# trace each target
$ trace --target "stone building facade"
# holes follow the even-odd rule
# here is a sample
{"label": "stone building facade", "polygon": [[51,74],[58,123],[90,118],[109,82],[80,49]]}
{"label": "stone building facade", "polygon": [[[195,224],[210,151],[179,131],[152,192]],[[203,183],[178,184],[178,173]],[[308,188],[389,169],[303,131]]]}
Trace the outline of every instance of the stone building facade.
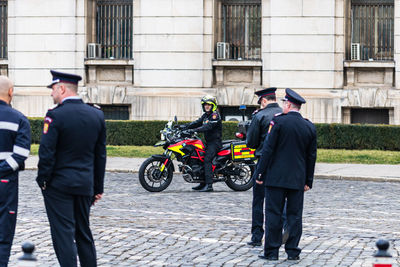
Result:
{"label": "stone building facade", "polygon": [[[85,101],[100,104],[107,110],[121,109],[127,119],[142,120],[165,120],[177,115],[180,120],[192,120],[201,114],[200,98],[206,94],[216,95],[225,119],[237,116],[235,109],[243,104],[256,107],[256,99],[253,93],[263,87],[278,87],[278,97],[283,96],[286,86],[294,89],[306,98],[307,102],[302,109],[302,114],[315,122],[338,123],[364,122],[400,124],[400,1],[356,0],[135,0],[128,1],[70,0],[0,0],[7,5],[7,54],[0,61],[0,72],[10,77],[15,83],[15,97],[12,105],[29,116],[43,116],[52,103],[49,90],[45,87],[51,80],[49,69],[77,73],[83,77],[79,91]],[[106,18],[112,15],[126,19],[121,29],[129,34],[121,39],[130,38],[123,57],[108,53],[104,43],[102,52],[94,58],[88,58],[88,43],[99,43],[105,40],[98,31],[112,22]],[[130,9],[102,12],[99,6],[119,3],[131,5]],[[355,21],[363,7],[374,12],[368,25],[363,25],[363,20]],[[244,36],[241,44],[229,42],[229,32],[240,28]],[[365,31],[367,36],[355,38],[356,28],[369,27]],[[230,53],[222,55],[216,53],[229,51],[224,47],[217,48],[222,43],[230,44]],[[388,55],[382,57],[383,45]],[[246,54],[235,53],[243,48]],[[104,16],[103,22],[99,22],[99,16]]]}

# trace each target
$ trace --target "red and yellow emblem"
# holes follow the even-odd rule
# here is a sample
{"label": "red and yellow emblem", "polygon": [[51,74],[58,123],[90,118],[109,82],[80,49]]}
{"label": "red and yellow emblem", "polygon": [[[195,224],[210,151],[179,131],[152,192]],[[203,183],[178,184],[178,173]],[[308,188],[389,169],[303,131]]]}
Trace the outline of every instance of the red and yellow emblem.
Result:
{"label": "red and yellow emblem", "polygon": [[49,117],[45,117],[43,130],[43,134],[47,134],[49,127],[53,120]]}
{"label": "red and yellow emblem", "polygon": [[274,123],[275,122],[271,121],[269,126],[268,133],[270,133],[274,124]]}

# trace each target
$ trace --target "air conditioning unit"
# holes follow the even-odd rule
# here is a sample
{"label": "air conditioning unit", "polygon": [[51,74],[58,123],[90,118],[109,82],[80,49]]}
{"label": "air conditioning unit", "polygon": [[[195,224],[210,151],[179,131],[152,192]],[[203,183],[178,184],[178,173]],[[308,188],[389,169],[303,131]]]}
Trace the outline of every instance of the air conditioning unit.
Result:
{"label": "air conditioning unit", "polygon": [[360,60],[360,43],[351,43],[351,60]]}
{"label": "air conditioning unit", "polygon": [[229,43],[221,42],[217,42],[217,59],[228,59],[229,57]]}
{"label": "air conditioning unit", "polygon": [[100,57],[101,55],[101,48],[100,44],[96,43],[88,43],[87,48],[87,58],[90,59],[95,59]]}

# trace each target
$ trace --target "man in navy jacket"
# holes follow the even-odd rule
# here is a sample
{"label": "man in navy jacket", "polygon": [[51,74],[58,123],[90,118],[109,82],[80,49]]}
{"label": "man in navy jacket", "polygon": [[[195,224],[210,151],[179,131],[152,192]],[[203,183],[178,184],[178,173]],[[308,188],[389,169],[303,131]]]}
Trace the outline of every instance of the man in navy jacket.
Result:
{"label": "man in navy jacket", "polygon": [[86,104],[77,96],[78,82],[82,78],[76,75],[51,71],[54,80],[49,86],[52,90],[52,96],[57,106],[47,112],[44,122],[43,133],[40,144],[37,182],[42,190],[52,235],[53,245],[59,262],[62,267],[72,267],[77,266],[77,254],[78,254],[81,266],[96,266],[96,251],[91,231],[89,227],[89,220],[90,206],[102,198],[103,191],[106,157],[106,132],[103,112],[97,108]]}
{"label": "man in navy jacket", "polygon": [[13,94],[13,86],[10,80],[4,76],[0,76],[0,267],[7,266],[9,260],[10,252],[15,231],[17,214],[18,198],[18,172],[24,169],[24,163],[30,152],[30,125],[28,119],[21,113],[12,108],[10,104]]}
{"label": "man in navy jacket", "polygon": [[286,89],[286,95],[284,99],[283,114],[277,116],[271,121],[268,135],[264,142],[262,153],[255,175],[258,184],[265,184],[266,188],[266,205],[265,210],[266,224],[264,254],[261,258],[269,260],[278,260],[279,248],[282,243],[282,221],[281,219],[285,201],[287,198],[287,216],[289,236],[285,245],[285,250],[288,256],[288,260],[298,260],[301,250],[298,246],[302,232],[302,217],[304,193],[312,187],[316,157],[317,143],[315,126],[309,121],[303,118],[299,112],[301,105],[306,102],[303,98],[291,89]]}

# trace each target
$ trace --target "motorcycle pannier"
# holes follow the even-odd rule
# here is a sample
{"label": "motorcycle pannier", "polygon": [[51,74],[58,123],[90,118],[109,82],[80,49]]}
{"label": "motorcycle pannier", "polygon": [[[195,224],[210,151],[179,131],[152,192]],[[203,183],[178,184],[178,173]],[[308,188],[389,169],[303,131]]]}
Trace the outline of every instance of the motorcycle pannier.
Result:
{"label": "motorcycle pannier", "polygon": [[233,142],[231,143],[231,147],[232,159],[235,161],[240,161],[246,159],[255,159],[255,149],[248,148],[245,141],[236,141],[238,142]]}

